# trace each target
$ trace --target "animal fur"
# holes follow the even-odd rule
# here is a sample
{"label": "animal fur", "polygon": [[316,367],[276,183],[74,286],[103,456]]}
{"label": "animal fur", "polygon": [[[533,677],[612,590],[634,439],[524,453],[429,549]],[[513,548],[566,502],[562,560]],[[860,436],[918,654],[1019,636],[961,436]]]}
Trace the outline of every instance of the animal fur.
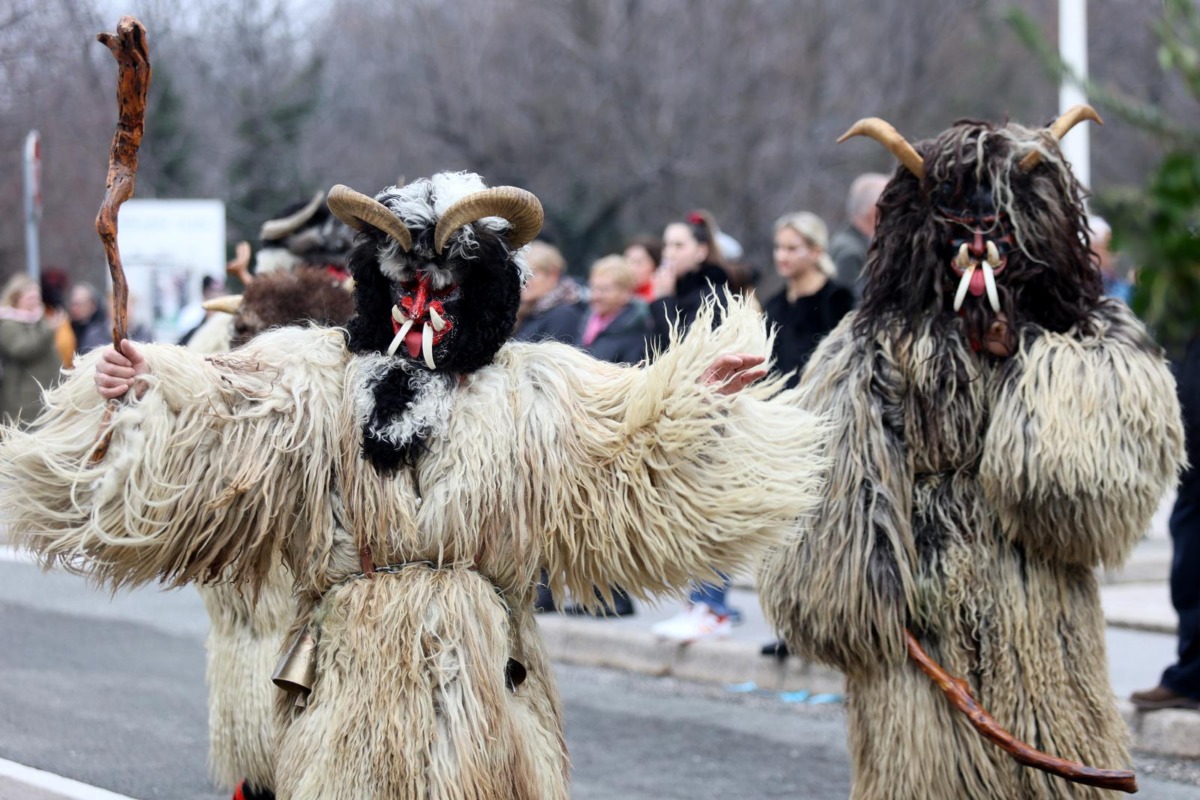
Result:
{"label": "animal fur", "polygon": [[[277,553],[257,593],[249,594],[243,586],[227,582],[197,587],[212,622],[206,642],[206,679],[209,695],[209,769],[217,783],[232,790],[245,779],[258,789],[271,789],[274,784],[275,702],[281,693],[270,680],[285,644],[284,638],[295,611],[291,576]],[[352,296],[325,269],[300,267],[295,272],[279,271],[260,273],[246,289],[236,315],[215,312],[188,344],[197,353],[217,353],[239,346],[265,330],[309,321],[322,325],[342,324],[350,318],[353,308]]]}
{"label": "animal fur", "polygon": [[[1022,766],[982,738],[906,655],[905,628],[952,674],[963,677],[984,707],[1016,737],[1056,756],[1115,769],[1129,764],[1125,728],[1117,713],[1105,663],[1104,624],[1094,569],[1119,564],[1145,530],[1161,496],[1174,480],[1182,458],[1182,431],[1173,383],[1161,353],[1123,303],[1102,300],[1083,236],[1078,190],[1055,148],[1025,129],[966,123],[917,148],[925,158],[925,182],[901,169],[880,199],[881,221],[870,256],[865,302],[820,345],[802,379],[798,403],[834,424],[829,494],[798,540],[772,555],[760,579],[764,610],[795,652],[845,671],[854,798],[1101,798],[1109,794]],[[975,346],[994,318],[979,302],[957,317],[950,308],[948,224],[935,207],[936,192],[956,181],[990,185],[1017,243],[997,283],[1017,348],[1010,358],[993,358]],[[1009,174],[1032,145],[1046,150],[1048,158],[1030,174]]]}
{"label": "animal fur", "polygon": [[[567,797],[567,761],[558,693],[532,614],[532,593],[541,568],[548,568],[552,585],[588,597],[594,585],[620,585],[636,596],[679,590],[694,578],[742,568],[793,532],[798,518],[814,509],[824,485],[826,426],[770,383],[726,397],[697,380],[716,355],[732,351],[771,352],[762,318],[735,300],[725,321],[713,330],[710,307],[687,335],[644,370],[601,363],[565,345],[507,344],[492,363],[460,378],[446,426],[430,431],[424,453],[412,468],[381,472],[361,456],[356,391],[371,360],[349,352],[341,333],[314,329],[270,331],[232,353],[204,358],[172,346],[144,347],[151,369],[144,398],[123,404],[111,419],[112,443],[102,464],[90,464],[89,453],[104,412],[93,385],[91,356],[53,393],[35,434],[14,433],[0,445],[0,509],[9,532],[51,564],[81,571],[114,588],[155,580],[171,585],[225,578],[258,589],[279,548],[301,594],[293,629],[309,623],[319,642],[318,676],[307,709],[281,702],[275,789],[280,798],[472,798],[538,800]],[[369,542],[377,565],[406,563],[394,573],[359,579],[358,540]],[[504,686],[508,658],[523,660],[530,677],[513,693]]]}

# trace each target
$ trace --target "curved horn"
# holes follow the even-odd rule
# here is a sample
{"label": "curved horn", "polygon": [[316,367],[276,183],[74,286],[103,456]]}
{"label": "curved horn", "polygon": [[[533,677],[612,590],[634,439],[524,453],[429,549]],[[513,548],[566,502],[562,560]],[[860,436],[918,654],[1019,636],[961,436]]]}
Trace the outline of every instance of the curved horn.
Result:
{"label": "curved horn", "polygon": [[304,207],[289,216],[264,222],[260,229],[259,238],[264,241],[270,241],[281,239],[299,228],[313,216],[319,208],[325,197],[324,192],[318,191]]}
{"label": "curved horn", "polygon": [[508,243],[515,249],[523,246],[534,239],[542,227],[545,216],[540,201],[530,192],[515,187],[501,186],[470,194],[451,205],[440,218],[435,229],[435,251],[441,253],[450,236],[464,225],[489,216],[500,216],[510,223],[512,229],[508,235]]}
{"label": "curved horn", "polygon": [[[1073,106],[1057,118],[1049,127],[1049,133],[1059,142],[1075,125],[1084,120],[1089,120],[1103,126],[1103,121],[1099,115],[1090,105],[1080,104]],[[1020,169],[1027,172],[1042,161],[1042,152],[1035,148],[1025,155],[1019,163]]]}
{"label": "curved horn", "polygon": [[405,252],[409,252],[412,247],[411,233],[405,224],[385,206],[377,200],[355,191],[343,185],[339,184],[331,188],[326,202],[331,212],[347,225],[359,231],[364,231],[369,226],[380,230],[396,241]]}
{"label": "curved horn", "polygon": [[913,174],[919,179],[924,178],[924,166],[922,157],[893,126],[881,118],[862,118],[837,140],[839,144],[854,136],[861,135],[868,136],[884,146]]}
{"label": "curved horn", "polygon": [[228,295],[210,299],[202,303],[202,307],[206,310],[211,311],[218,311],[230,314],[236,314],[243,300],[243,295]]}

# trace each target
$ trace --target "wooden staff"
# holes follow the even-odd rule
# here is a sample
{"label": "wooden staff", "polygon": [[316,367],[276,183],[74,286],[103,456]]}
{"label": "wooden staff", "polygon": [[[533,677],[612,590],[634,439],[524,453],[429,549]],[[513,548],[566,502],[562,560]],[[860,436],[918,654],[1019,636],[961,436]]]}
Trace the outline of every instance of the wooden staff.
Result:
{"label": "wooden staff", "polygon": [[118,64],[118,86],[117,95],[119,116],[111,147],[105,195],[96,219],[95,226],[104,247],[113,285],[113,345],[120,350],[120,342],[127,337],[127,318],[128,290],[117,242],[117,216],[120,205],[133,195],[138,161],[138,150],[142,140],[147,97],[151,75],[146,31],[141,22],[129,15],[119,20],[115,35],[105,32],[97,35],[97,39],[108,47]]}
{"label": "wooden staff", "polygon": [[957,709],[962,712],[981,735],[1003,749],[1020,764],[1036,768],[1078,783],[1130,793],[1138,792],[1135,773],[1125,770],[1098,769],[1044,753],[1017,739],[994,720],[971,694],[965,681],[949,674],[925,652],[911,632],[905,629],[905,637],[909,656],[937,685]]}
{"label": "wooden staff", "polygon": [[[105,194],[94,225],[104,247],[113,287],[113,344],[121,353],[120,342],[127,338],[128,287],[120,258],[117,240],[117,218],[120,205],[133,195],[138,164],[138,151],[143,136],[146,104],[151,75],[146,30],[140,21],[130,16],[124,16],[118,21],[116,35],[105,32],[98,34],[97,39],[109,49],[118,63],[118,79],[117,94],[119,116],[111,147]],[[117,401],[110,401],[101,424],[101,433],[92,454],[93,463],[102,460],[107,451],[112,434],[109,423]]]}

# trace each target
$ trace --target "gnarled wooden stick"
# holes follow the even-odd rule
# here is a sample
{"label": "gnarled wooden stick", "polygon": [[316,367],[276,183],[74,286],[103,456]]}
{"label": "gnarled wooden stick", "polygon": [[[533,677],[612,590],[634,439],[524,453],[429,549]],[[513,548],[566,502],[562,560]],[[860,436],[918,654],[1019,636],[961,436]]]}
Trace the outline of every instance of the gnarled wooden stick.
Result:
{"label": "gnarled wooden stick", "polygon": [[949,674],[925,652],[911,632],[905,629],[905,637],[909,656],[937,685],[958,710],[962,712],[981,735],[1003,749],[1020,764],[1036,768],[1078,783],[1130,793],[1138,792],[1135,773],[1125,770],[1098,769],[1044,753],[1019,740],[997,723],[979,704],[971,694],[966,682]]}
{"label": "gnarled wooden stick", "polygon": [[117,216],[120,205],[133,194],[138,163],[138,152],[143,134],[147,95],[151,76],[146,30],[139,20],[125,15],[118,23],[116,34],[99,33],[97,39],[108,47],[118,63],[118,100],[119,116],[111,147],[105,195],[96,219],[96,228],[104,247],[113,285],[113,338],[116,348],[127,335],[128,290],[117,244]]}
{"label": "gnarled wooden stick", "polygon": [[[147,95],[151,76],[146,30],[140,21],[130,16],[123,16],[118,22],[116,34],[100,33],[96,39],[106,45],[118,63],[118,84],[117,93],[119,116],[111,147],[105,194],[95,222],[96,229],[104,247],[113,287],[113,344],[120,351],[120,342],[127,337],[128,288],[120,257],[117,240],[117,218],[120,205],[133,194],[138,163],[138,151],[143,135]],[[92,462],[98,462],[106,454],[112,433],[108,426],[116,401],[110,401],[106,409],[97,444],[92,453]]]}

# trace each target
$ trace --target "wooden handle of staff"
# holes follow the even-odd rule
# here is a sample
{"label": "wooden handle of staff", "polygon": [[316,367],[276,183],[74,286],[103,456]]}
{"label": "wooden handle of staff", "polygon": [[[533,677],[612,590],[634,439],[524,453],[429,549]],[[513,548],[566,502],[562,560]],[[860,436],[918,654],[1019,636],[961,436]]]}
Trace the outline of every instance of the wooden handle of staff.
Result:
{"label": "wooden handle of staff", "polygon": [[1073,782],[1135,794],[1138,790],[1135,773],[1125,770],[1098,769],[1044,753],[1017,739],[1000,725],[982,707],[971,694],[965,681],[949,674],[925,652],[911,632],[905,629],[906,644],[909,656],[934,682],[958,710],[962,712],[981,735],[1003,749],[1018,763],[1060,776]]}
{"label": "wooden handle of staff", "polygon": [[113,345],[118,347],[121,340],[127,338],[128,290],[117,244],[117,217],[120,205],[133,194],[138,163],[138,150],[143,136],[146,104],[151,74],[146,31],[142,23],[133,17],[124,15],[118,23],[116,34],[99,33],[97,39],[108,47],[118,64],[118,100],[119,118],[111,145],[105,195],[96,219],[96,228],[104,247],[113,285]]}
{"label": "wooden handle of staff", "polygon": [[[117,244],[117,219],[120,206],[133,195],[138,162],[138,151],[143,136],[146,104],[151,75],[146,31],[141,22],[128,15],[119,20],[115,35],[105,32],[97,35],[97,39],[109,49],[118,63],[117,95],[119,115],[111,146],[105,194],[94,225],[104,248],[113,286],[113,345],[119,350],[121,341],[128,337],[128,288]],[[92,451],[92,463],[100,462],[106,454],[112,434],[109,424],[116,402],[110,401],[105,411],[97,441]]]}

